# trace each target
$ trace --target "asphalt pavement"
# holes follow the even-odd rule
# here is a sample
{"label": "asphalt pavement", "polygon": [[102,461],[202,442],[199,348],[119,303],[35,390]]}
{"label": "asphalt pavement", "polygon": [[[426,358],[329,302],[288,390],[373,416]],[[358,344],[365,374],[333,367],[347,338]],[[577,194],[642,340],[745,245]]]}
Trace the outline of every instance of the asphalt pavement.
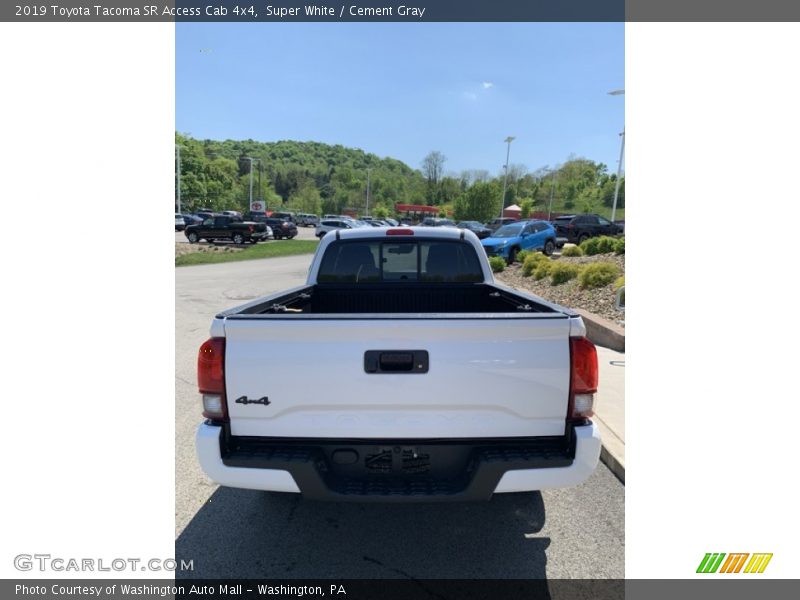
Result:
{"label": "asphalt pavement", "polygon": [[304,281],[311,255],[176,268],[176,559],[194,559],[193,577],[324,578],[624,578],[624,487],[602,462],[587,483],[571,488],[523,494],[498,494],[489,503],[396,505],[392,504],[348,504],[308,502],[295,495],[220,488],[203,476],[194,454],[194,431],[201,419],[195,372],[197,347],[208,337],[209,324],[217,312],[266,294],[298,285]]}

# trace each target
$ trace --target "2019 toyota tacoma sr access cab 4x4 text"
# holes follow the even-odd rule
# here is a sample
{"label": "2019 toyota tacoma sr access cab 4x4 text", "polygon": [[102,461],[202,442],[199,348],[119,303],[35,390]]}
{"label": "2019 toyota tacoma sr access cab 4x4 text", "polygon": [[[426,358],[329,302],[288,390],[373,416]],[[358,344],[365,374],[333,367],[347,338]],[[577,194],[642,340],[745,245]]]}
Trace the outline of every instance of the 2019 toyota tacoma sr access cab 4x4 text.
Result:
{"label": "2019 toyota tacoma sr access cab 4x4 text", "polygon": [[598,376],[597,355],[580,317],[566,309],[495,283],[484,251],[474,233],[453,228],[401,228],[336,230],[324,236],[310,267],[306,284],[218,314],[211,325],[211,338],[201,346],[198,358],[198,379],[205,419],[195,436],[199,461],[209,478],[224,486],[299,493],[310,499],[408,501],[487,500],[495,493],[527,491],[580,484],[594,471],[600,451],[599,432],[590,420]]}

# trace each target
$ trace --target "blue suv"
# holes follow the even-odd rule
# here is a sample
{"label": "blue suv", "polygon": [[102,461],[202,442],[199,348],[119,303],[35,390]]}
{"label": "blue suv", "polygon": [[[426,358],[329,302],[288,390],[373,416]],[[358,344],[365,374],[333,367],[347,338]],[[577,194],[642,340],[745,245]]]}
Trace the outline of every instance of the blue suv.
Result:
{"label": "blue suv", "polygon": [[534,220],[530,221],[521,221],[505,225],[496,230],[490,237],[483,239],[481,243],[489,257],[494,256],[502,256],[508,264],[512,264],[520,250],[540,250],[547,256],[552,255],[556,247],[556,232],[551,223],[545,221]]}

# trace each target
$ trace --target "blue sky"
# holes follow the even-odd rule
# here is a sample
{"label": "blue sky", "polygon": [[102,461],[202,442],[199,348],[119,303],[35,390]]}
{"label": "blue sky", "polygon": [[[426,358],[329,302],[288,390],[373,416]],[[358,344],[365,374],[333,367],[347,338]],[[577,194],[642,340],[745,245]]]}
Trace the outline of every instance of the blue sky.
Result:
{"label": "blue sky", "polygon": [[530,170],[563,162],[571,153],[606,163],[614,172],[619,150],[619,135],[624,123],[624,96],[609,96],[606,92],[624,87],[624,24],[482,23],[306,23],[194,24],[176,24],[176,129],[196,138],[317,141],[360,148],[380,156],[392,156],[417,169],[427,152],[439,149],[447,158],[445,172],[484,168],[496,175],[505,163],[505,137],[513,134],[510,163],[525,165]]}

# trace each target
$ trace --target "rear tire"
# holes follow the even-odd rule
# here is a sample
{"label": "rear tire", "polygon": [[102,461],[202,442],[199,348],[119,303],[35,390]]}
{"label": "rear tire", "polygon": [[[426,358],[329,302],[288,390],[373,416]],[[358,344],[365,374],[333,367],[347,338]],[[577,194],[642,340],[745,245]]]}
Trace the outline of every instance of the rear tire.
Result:
{"label": "rear tire", "polygon": [[555,249],[555,242],[552,240],[547,240],[544,245],[543,254],[547,256],[551,256],[554,253]]}
{"label": "rear tire", "polygon": [[239,233],[233,235],[232,239],[234,244],[239,245],[241,245],[245,243],[245,239],[243,235]]}
{"label": "rear tire", "polygon": [[518,250],[516,247],[512,247],[509,251],[509,254],[507,259],[507,263],[508,265],[512,265],[515,261]]}
{"label": "rear tire", "polygon": [[190,232],[187,236],[188,241],[191,243],[198,243],[199,239],[198,235],[194,232]]}
{"label": "rear tire", "polygon": [[578,236],[578,245],[590,238],[589,234],[584,233]]}

